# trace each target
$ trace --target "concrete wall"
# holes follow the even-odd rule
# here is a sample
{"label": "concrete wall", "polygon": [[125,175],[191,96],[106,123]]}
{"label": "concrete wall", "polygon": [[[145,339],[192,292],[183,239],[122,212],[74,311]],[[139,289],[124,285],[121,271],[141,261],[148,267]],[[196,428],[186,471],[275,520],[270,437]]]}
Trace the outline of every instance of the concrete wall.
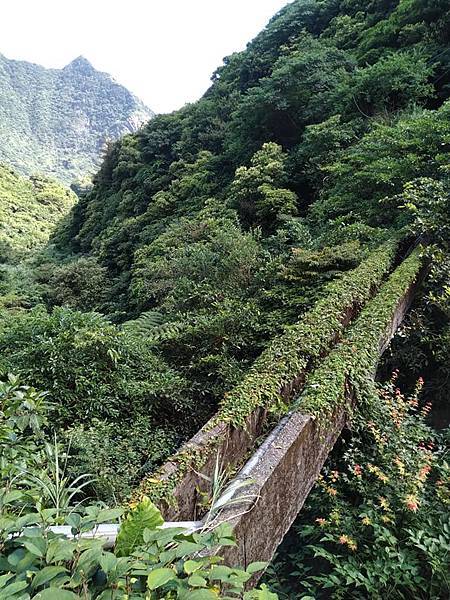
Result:
{"label": "concrete wall", "polygon": [[[217,454],[219,454],[221,461],[224,465],[243,465],[248,453],[254,445],[256,439],[261,435],[266,417],[266,412],[259,407],[247,420],[245,429],[237,429],[223,423],[211,427],[211,420],[181,448],[181,452],[187,451],[192,454],[203,454],[207,456],[206,461],[201,468],[201,474],[211,476],[215,467]],[[176,487],[173,494],[176,501],[176,506],[170,506],[162,500],[158,505],[165,519],[172,521],[189,521],[198,519],[197,509],[199,497],[199,490],[206,493],[210,487],[207,481],[197,472],[193,468],[189,468],[180,482]],[[168,478],[179,469],[178,463],[168,461],[162,468],[158,474],[159,478],[163,480]]]}
{"label": "concrete wall", "polygon": [[[255,561],[270,561],[283,538],[293,524],[322,468],[325,461],[346,423],[349,410],[353,404],[353,394],[350,386],[347,382],[345,400],[327,423],[320,426],[313,417],[295,412],[284,418],[231,483],[229,489],[233,490],[237,481],[252,481],[251,485],[228,495],[236,501],[240,496],[253,494],[253,498],[231,506],[219,515],[215,524],[226,521],[233,525],[238,546],[222,548],[220,553],[228,564],[246,566]],[[381,336],[379,343],[379,356],[384,352],[402,321],[426,272],[426,267],[398,303],[388,326]]]}
{"label": "concrete wall", "polygon": [[283,420],[274,432],[275,436],[270,438],[261,448],[255,463],[245,476],[255,482],[249,487],[243,488],[245,494],[255,494],[255,499],[252,504],[244,503],[224,511],[220,516],[220,521],[229,521],[234,527],[234,532],[238,543],[236,547],[223,548],[221,552],[227,564],[246,566],[255,561],[270,561],[275,551],[296,518],[317,478],[328,455],[339,436],[346,422],[346,411],[343,407],[335,415],[326,428],[320,429],[312,417],[294,413]]}

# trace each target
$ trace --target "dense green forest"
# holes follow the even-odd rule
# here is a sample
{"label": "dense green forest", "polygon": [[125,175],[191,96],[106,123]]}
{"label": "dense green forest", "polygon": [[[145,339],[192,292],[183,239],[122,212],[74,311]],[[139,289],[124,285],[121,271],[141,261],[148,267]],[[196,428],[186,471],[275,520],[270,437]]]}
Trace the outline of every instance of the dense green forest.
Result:
{"label": "dense green forest", "polygon": [[0,54],[0,162],[8,164],[20,173],[27,175],[42,174],[55,178],[67,184],[88,178],[98,167],[103,149],[108,142],[115,140],[126,133],[135,131],[146,121],[153,116],[153,112],[125,88],[113,80],[108,74],[97,71],[84,57],[79,57],[61,69],[49,69],[24,61],[11,60]]}
{"label": "dense green forest", "polygon": [[76,202],[75,194],[57,183],[43,176],[35,176],[28,178],[22,177],[9,168],[0,165],[0,259],[2,263],[11,262],[16,262],[26,254],[39,249],[46,245],[55,226],[66,215]]}
{"label": "dense green forest", "polygon": [[5,307],[10,308],[21,306],[31,307],[40,300],[41,295],[34,282],[34,256],[48,247],[49,238],[57,223],[67,216],[77,199],[75,194],[58,183],[44,176],[36,175],[29,178],[23,177],[8,167],[0,165],[0,310]]}
{"label": "dense green forest", "polygon": [[[11,405],[16,395],[37,394],[27,408],[40,427],[23,422],[23,443],[15,459],[45,472],[44,447],[38,429],[70,451],[65,477],[85,482],[84,492],[110,505],[127,502],[132,490],[222,405],[272,340],[291,331],[308,309],[325,300],[338,283],[365,261],[386,242],[400,239],[403,252],[419,243],[431,268],[406,320],[379,367],[378,402],[369,402],[339,443],[308,505],[268,573],[266,583],[282,598],[446,598],[450,588],[450,551],[448,434],[432,431],[430,424],[448,427],[450,376],[450,8],[446,0],[295,0],[280,11],[244,51],[227,57],[214,74],[211,87],[199,101],[171,114],[157,116],[140,129],[111,145],[92,184],[53,233],[49,245],[30,256],[25,285],[14,288],[14,300],[0,306],[0,372],[19,376],[0,388]],[[31,249],[40,238],[25,224],[8,230],[6,243]],[[1,471],[12,490],[27,488],[19,467]],[[121,595],[101,595],[106,588],[96,581],[86,598],[126,598]],[[169,578],[152,598],[192,597],[175,595]],[[212,599],[222,593],[209,572],[203,579]],[[11,499],[11,514],[18,514],[25,501],[20,495]],[[0,188],[0,212],[8,208]],[[23,385],[46,391],[43,397]],[[88,523],[103,522],[97,513]],[[15,176],[5,169],[5,181]],[[362,471],[371,475],[361,483]]]}

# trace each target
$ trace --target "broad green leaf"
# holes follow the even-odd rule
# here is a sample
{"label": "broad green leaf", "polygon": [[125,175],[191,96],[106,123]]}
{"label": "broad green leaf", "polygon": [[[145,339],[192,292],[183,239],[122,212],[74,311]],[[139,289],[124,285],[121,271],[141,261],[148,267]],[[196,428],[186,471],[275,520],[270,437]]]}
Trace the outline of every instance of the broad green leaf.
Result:
{"label": "broad green leaf", "polygon": [[68,515],[66,519],[66,524],[73,528],[71,529],[78,530],[79,528],[82,520],[80,515],[76,513],[71,513],[73,514]]}
{"label": "broad green leaf", "polygon": [[152,571],[149,575],[147,579],[147,585],[150,590],[154,590],[164,585],[170,581],[176,579],[176,575],[173,569],[167,568],[159,568]]}
{"label": "broad green leaf", "polygon": [[176,555],[177,558],[181,558],[184,556],[190,555],[196,552],[198,552],[204,549],[203,545],[192,542],[184,541],[175,549]]}
{"label": "broad green leaf", "polygon": [[47,583],[59,575],[63,573],[67,573],[67,569],[61,566],[47,566],[37,573],[34,578],[32,582],[32,589],[35,589]]}
{"label": "broad green leaf", "polygon": [[74,552],[76,548],[76,544],[72,541],[65,538],[56,538],[49,541],[46,556],[46,562],[49,563],[63,561],[63,562],[71,560]]}
{"label": "broad green leaf", "polygon": [[173,550],[164,551],[159,554],[159,562],[162,564],[167,564],[172,562],[179,557],[177,554],[176,549],[171,549]]}
{"label": "broad green leaf", "polygon": [[100,565],[100,561],[102,557],[102,549],[97,546],[86,551],[82,553],[78,561],[77,566],[77,571],[82,571],[85,573],[89,573],[90,570]]}
{"label": "broad green leaf", "polygon": [[267,568],[268,564],[267,562],[254,562],[249,565],[246,570],[248,574],[253,574],[264,570]]}
{"label": "broad green leaf", "polygon": [[47,544],[45,539],[36,537],[26,539],[25,537],[23,540],[23,545],[32,553],[41,558],[45,556],[47,549]]}
{"label": "broad green leaf", "polygon": [[26,551],[22,558],[16,564],[14,569],[17,574],[26,572],[34,566],[40,559],[34,554],[28,551]]}
{"label": "broad green leaf", "polygon": [[1,576],[0,577],[0,590],[4,588],[14,577],[14,575],[10,573],[8,573]]}
{"label": "broad green leaf", "polygon": [[71,591],[54,588],[48,588],[44,590],[33,596],[33,600],[80,600],[80,597]]}
{"label": "broad green leaf", "polygon": [[19,531],[23,529],[23,528],[32,524],[35,524],[37,520],[37,515],[33,513],[30,513],[18,518],[15,522],[15,531]]}
{"label": "broad green leaf", "polygon": [[204,587],[207,585],[207,581],[202,577],[200,575],[194,574],[188,578],[188,584],[193,587]]}
{"label": "broad green leaf", "polygon": [[184,563],[184,569],[187,574],[191,574],[203,566],[201,561],[200,563],[200,561],[189,560]]}
{"label": "broad green leaf", "polygon": [[224,582],[228,580],[229,577],[233,572],[231,568],[224,565],[216,565],[212,568],[209,576],[210,580],[216,580]]}
{"label": "broad green leaf", "polygon": [[142,501],[130,512],[121,524],[117,538],[115,548],[115,554],[118,556],[128,556],[132,554],[134,550],[143,543],[143,533],[145,529],[154,529],[163,524],[164,521],[159,510],[148,498],[144,497]]}
{"label": "broad green leaf", "polygon": [[198,590],[193,590],[187,593],[185,597],[184,596],[185,600],[214,600],[219,597],[218,593],[211,590],[205,589],[200,589]]}
{"label": "broad green leaf", "polygon": [[16,567],[19,563],[26,555],[26,550],[23,548],[18,548],[15,550],[10,554],[9,554],[7,559],[9,564],[14,567]]}
{"label": "broad green leaf", "polygon": [[117,564],[118,560],[116,556],[110,552],[103,554],[100,559],[100,565],[103,571],[107,574],[115,568]]}
{"label": "broad green leaf", "polygon": [[109,523],[116,520],[123,515],[124,511],[122,508],[115,508],[113,509],[104,509],[100,510],[97,516],[96,521],[98,523]]}
{"label": "broad green leaf", "polygon": [[15,502],[20,499],[23,498],[24,494],[22,491],[18,490],[13,490],[4,495],[2,499],[3,505],[6,505]]}
{"label": "broad green leaf", "polygon": [[7,586],[0,591],[0,600],[6,600],[12,598],[16,594],[24,590],[28,587],[28,583],[25,581],[17,581]]}

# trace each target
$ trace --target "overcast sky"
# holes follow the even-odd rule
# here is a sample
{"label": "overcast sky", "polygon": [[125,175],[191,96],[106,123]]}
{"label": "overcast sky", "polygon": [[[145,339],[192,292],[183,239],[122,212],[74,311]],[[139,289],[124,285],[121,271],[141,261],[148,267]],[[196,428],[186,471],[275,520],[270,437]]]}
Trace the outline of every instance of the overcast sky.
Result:
{"label": "overcast sky", "polygon": [[168,112],[200,97],[208,87],[211,74],[221,64],[223,57],[241,49],[264,27],[272,15],[286,4],[289,0],[0,0],[0,52],[10,58],[32,61],[48,67],[60,68],[79,55],[85,56],[96,68],[107,72],[137,95],[156,112]]}

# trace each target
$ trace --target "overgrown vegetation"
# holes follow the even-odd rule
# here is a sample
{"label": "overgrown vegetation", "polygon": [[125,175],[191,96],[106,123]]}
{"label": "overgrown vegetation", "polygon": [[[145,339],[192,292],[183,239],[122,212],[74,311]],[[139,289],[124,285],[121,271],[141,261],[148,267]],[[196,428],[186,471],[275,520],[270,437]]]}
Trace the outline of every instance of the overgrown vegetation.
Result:
{"label": "overgrown vegetation", "polygon": [[326,465],[291,533],[285,541],[266,579],[281,598],[425,598],[446,598],[450,591],[450,467],[448,461],[449,444],[448,435],[437,435],[425,422],[431,408],[429,404],[421,406],[419,394],[424,383],[421,379],[411,396],[405,396],[397,386],[398,373],[394,373],[392,381],[378,388],[378,392],[372,400],[369,413],[372,420],[360,421],[356,429],[341,440],[340,446]]}
{"label": "overgrown vegetation", "polygon": [[[426,280],[405,323],[385,359],[379,377],[399,366],[402,386],[409,393],[420,375],[425,375],[424,402],[435,401],[442,425],[448,424],[449,338],[450,9],[446,0],[296,0],[285,7],[243,52],[229,56],[213,76],[212,86],[201,100],[172,114],[157,116],[136,134],[125,136],[110,147],[91,189],[83,190],[68,218],[62,221],[46,249],[19,266],[9,258],[1,279],[0,370],[17,373],[28,384],[47,390],[55,409],[43,429],[71,446],[67,477],[95,475],[82,492],[111,503],[128,499],[131,490],[216,411],[219,420],[241,428],[256,407],[281,412],[293,401],[305,370],[311,371],[306,391],[296,405],[324,420],[343,397],[347,383],[352,385],[369,428],[360,423],[343,463],[388,471],[393,516],[376,502],[382,481],[375,470],[363,490],[358,473],[338,479],[340,508],[348,521],[342,562],[331,560],[340,521],[333,522],[320,547],[316,530],[306,529],[322,558],[315,560],[308,548],[297,555],[299,582],[284,555],[285,567],[277,566],[279,592],[309,595],[325,584],[336,597],[445,597],[444,559],[432,550],[444,505],[438,488],[428,483],[418,490],[426,499],[416,505],[438,519],[427,527],[417,511],[404,512],[402,502],[411,478],[394,477],[393,452],[413,470],[423,468],[414,441],[433,436],[417,416],[406,416],[404,397],[385,395],[381,405],[390,416],[396,411],[403,419],[386,422],[384,411],[375,409],[373,375],[378,357],[378,343],[399,300],[415,281],[423,265],[430,265]],[[7,233],[19,250],[34,249],[44,239],[15,221]],[[394,587],[387,589],[379,570],[395,568],[405,559]],[[383,539],[393,564],[378,563],[375,551]],[[445,472],[443,453],[435,452],[432,469]],[[358,524],[358,505],[378,527]],[[364,550],[356,567],[351,543]],[[417,564],[424,555],[431,561],[428,568]],[[302,579],[309,567],[313,578]],[[193,457],[181,457],[187,466]]]}
{"label": "overgrown vegetation", "polygon": [[59,184],[42,176],[33,176],[28,179],[20,176],[9,168],[0,165],[0,264],[3,268],[3,263],[14,263],[23,258],[31,251],[35,251],[45,246],[56,224],[66,215],[76,202],[76,195]]}
{"label": "overgrown vegetation", "polygon": [[[245,598],[249,600],[277,599],[265,588],[244,593],[244,586],[254,573],[261,571],[266,565],[262,563],[251,564],[246,571],[221,565],[221,559],[213,555],[214,548],[234,545],[231,527],[225,524],[211,531],[188,532],[182,528],[159,528],[163,523],[160,511],[146,499],[125,513],[122,508],[109,509],[101,506],[75,503],[87,483],[83,477],[71,480],[64,471],[69,457],[61,454],[57,442],[51,448],[41,427],[47,423],[49,406],[45,394],[21,385],[17,378],[10,376],[9,381],[0,381],[0,447],[2,460],[0,464],[1,489],[0,494],[0,597],[9,600],[63,600],[177,598]],[[110,523],[121,519],[120,529],[113,550],[106,550],[101,535],[91,536],[102,523]],[[68,527],[65,533],[60,526]]]}
{"label": "overgrown vegetation", "polygon": [[[209,427],[224,423],[234,427],[246,428],[248,419],[259,409],[281,414],[289,408],[308,369],[312,370],[336,342],[340,341],[348,321],[356,316],[361,307],[378,288],[391,267],[397,246],[391,241],[376,250],[358,267],[327,287],[327,294],[296,324],[288,328],[284,334],[274,339],[253,365],[241,382],[225,396]],[[158,477],[159,473],[153,473],[142,481],[136,494],[137,498],[147,495],[155,501],[163,498],[170,502],[172,493],[191,469],[199,471],[219,445],[226,442],[226,432],[221,437],[214,435],[209,438],[209,443],[202,446],[201,451],[195,451],[191,448],[182,449],[170,460],[178,465],[169,478]],[[382,291],[378,309],[372,319],[368,319],[368,327],[373,337],[367,336],[366,325],[362,335],[371,346],[373,357],[369,368],[373,369],[378,358],[377,343],[381,335],[380,327],[374,327],[374,321],[383,313],[382,330],[391,315],[395,304],[417,276],[421,262],[417,254],[414,260],[409,259],[408,265],[402,265],[401,272],[388,287],[388,293]],[[330,381],[323,381],[323,399],[318,393],[307,410],[313,414],[323,413],[324,419],[341,400],[343,384],[334,387],[334,395],[327,387]],[[331,372],[345,381],[348,375],[348,367],[344,368],[345,359],[341,356],[340,365],[334,364]],[[371,315],[372,309],[370,304],[367,311]]]}

